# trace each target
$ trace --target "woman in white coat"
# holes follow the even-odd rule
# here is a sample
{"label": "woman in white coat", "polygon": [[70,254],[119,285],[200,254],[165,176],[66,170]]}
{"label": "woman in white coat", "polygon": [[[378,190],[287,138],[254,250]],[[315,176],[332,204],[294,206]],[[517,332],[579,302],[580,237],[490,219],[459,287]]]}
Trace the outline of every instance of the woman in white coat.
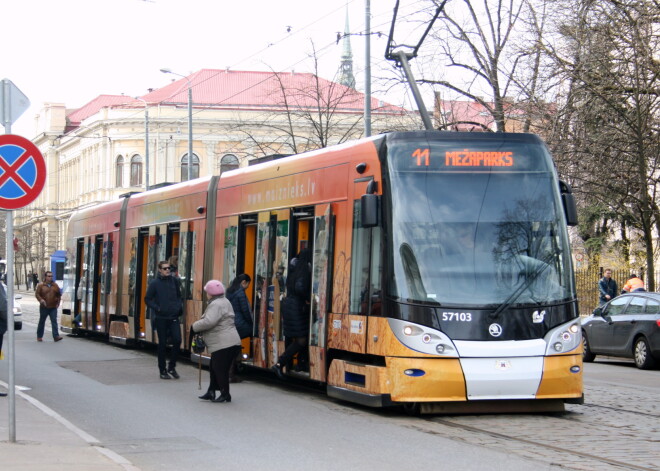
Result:
{"label": "woman in white coat", "polygon": [[[209,303],[201,319],[193,323],[192,328],[195,333],[202,333],[208,351],[211,355],[210,366],[210,384],[206,393],[200,399],[216,402],[231,402],[231,397],[229,389],[229,372],[232,361],[238,354],[241,348],[241,341],[234,322],[234,313],[231,303],[225,298],[225,288],[219,280],[211,280],[205,285],[204,289],[210,298]],[[216,398],[215,392],[220,391],[220,396]]]}

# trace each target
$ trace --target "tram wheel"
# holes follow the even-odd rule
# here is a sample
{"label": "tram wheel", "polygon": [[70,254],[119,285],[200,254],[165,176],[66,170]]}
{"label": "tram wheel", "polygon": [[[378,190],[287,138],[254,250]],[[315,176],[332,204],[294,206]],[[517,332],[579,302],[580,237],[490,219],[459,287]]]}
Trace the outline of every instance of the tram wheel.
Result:
{"label": "tram wheel", "polygon": [[420,415],[420,403],[416,402],[406,402],[408,403],[403,403],[402,408],[405,413],[410,416],[416,416]]}
{"label": "tram wheel", "polygon": [[593,362],[595,358],[595,354],[590,350],[589,343],[586,335],[583,331],[582,339],[583,347],[583,362]]}

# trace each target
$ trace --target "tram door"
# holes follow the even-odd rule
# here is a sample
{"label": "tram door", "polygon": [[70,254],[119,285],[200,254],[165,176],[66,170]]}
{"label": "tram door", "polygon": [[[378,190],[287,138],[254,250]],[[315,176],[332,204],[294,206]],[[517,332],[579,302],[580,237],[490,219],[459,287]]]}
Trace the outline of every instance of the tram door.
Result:
{"label": "tram door", "polygon": [[331,298],[331,271],[333,256],[334,234],[334,222],[330,204],[315,206],[313,245],[312,289],[310,302],[311,310],[311,316],[309,342],[309,372],[311,378],[321,381],[326,381],[326,364],[327,321]]}
{"label": "tram door", "polygon": [[[301,207],[293,209],[291,215],[289,242],[289,250],[287,264],[287,272],[284,278],[284,294],[283,299],[290,294],[286,290],[286,278],[292,274],[289,271],[291,268],[290,262],[298,255],[301,250],[306,249],[314,254],[314,207]],[[307,350],[298,354],[294,361],[293,370],[302,373],[308,373],[309,357],[309,347]],[[310,326],[311,324],[311,303],[306,303],[305,315],[310,318]],[[284,337],[284,344],[281,349],[282,353],[288,345],[291,339]],[[312,292],[306,294],[307,299],[311,300]],[[314,283],[313,278],[310,286]]]}
{"label": "tram door", "polygon": [[86,264],[84,257],[85,250],[85,243],[84,239],[78,239],[76,245],[76,253],[75,257],[76,265],[76,273],[75,277],[76,281],[74,294],[73,315],[73,328],[81,327],[81,315],[83,304],[83,294],[86,293],[86,280],[85,276]]}
{"label": "tram door", "polygon": [[151,247],[155,242],[155,227],[149,228],[140,228],[138,231],[138,238],[133,240],[134,245],[131,252],[131,270],[129,282],[130,308],[130,314],[133,318],[133,337],[137,340],[143,340],[152,341],[153,336],[150,319],[147,316],[145,308],[144,298],[148,281],[154,276],[154,270],[150,266],[150,261],[155,256]]}
{"label": "tram door", "polygon": [[81,258],[82,274],[76,294],[79,301],[79,310],[76,314],[75,321],[80,328],[87,330],[97,330],[98,315],[99,309],[99,287],[101,264],[102,236],[95,236],[85,240],[79,241],[78,246],[79,251],[82,250]]}

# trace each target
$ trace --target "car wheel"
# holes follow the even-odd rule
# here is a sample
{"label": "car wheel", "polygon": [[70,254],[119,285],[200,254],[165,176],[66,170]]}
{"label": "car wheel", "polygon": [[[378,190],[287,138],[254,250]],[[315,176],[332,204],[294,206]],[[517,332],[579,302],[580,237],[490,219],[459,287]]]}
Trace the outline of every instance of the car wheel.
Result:
{"label": "car wheel", "polygon": [[593,362],[595,358],[595,355],[590,349],[587,337],[584,331],[583,331],[582,335],[583,353],[583,362]]}
{"label": "car wheel", "polygon": [[656,363],[655,359],[652,357],[647,340],[643,337],[639,337],[635,342],[633,351],[635,364],[639,369],[650,369],[654,367]]}
{"label": "car wheel", "polygon": [[14,325],[14,330],[22,330],[22,322],[15,322]]}

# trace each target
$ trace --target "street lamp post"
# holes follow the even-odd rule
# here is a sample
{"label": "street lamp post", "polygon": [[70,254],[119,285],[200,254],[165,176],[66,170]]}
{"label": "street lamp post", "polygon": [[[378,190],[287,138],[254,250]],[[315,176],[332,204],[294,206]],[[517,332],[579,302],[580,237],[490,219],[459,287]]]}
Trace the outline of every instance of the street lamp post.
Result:
{"label": "street lamp post", "polygon": [[146,182],[145,187],[147,191],[150,189],[149,180],[150,182],[149,175],[149,121],[148,106],[147,101],[137,96],[136,99],[142,101],[145,107],[145,157],[146,175],[145,173]]}
{"label": "street lamp post", "polygon": [[192,126],[192,86],[190,80],[185,76],[181,74],[174,72],[167,68],[160,69],[161,73],[172,74],[183,78],[187,81],[188,87],[188,167],[187,171],[188,175],[188,181],[192,180],[192,141],[193,137]]}

